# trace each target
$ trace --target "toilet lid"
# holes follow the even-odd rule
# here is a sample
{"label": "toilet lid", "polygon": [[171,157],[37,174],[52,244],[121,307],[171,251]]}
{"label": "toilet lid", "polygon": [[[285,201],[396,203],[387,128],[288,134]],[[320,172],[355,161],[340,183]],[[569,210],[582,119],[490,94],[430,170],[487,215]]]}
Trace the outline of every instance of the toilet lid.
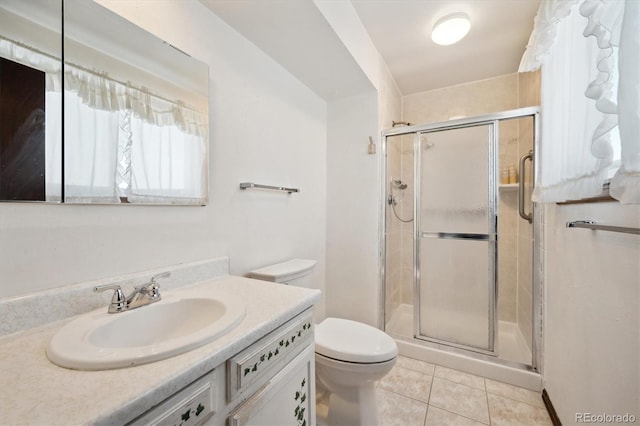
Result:
{"label": "toilet lid", "polygon": [[374,363],[387,361],[396,357],[398,353],[397,345],[391,337],[382,331],[366,324],[344,319],[332,318],[327,318],[315,327],[315,352],[321,355],[343,361],[359,363]]}

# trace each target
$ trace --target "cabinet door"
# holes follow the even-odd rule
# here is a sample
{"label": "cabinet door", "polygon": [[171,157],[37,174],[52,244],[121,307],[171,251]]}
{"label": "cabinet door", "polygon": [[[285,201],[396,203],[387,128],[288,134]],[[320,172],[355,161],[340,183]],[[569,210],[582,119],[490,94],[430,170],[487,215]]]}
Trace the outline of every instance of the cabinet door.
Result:
{"label": "cabinet door", "polygon": [[240,426],[251,425],[262,426],[267,425],[290,426],[315,426],[315,370],[313,344],[301,352],[298,356],[251,397],[236,409],[230,416],[228,420],[229,426]]}
{"label": "cabinet door", "polygon": [[128,424],[128,426],[145,426],[149,425],[170,426],[176,425],[187,426],[202,425],[216,413],[216,395],[219,384],[224,382],[224,378],[221,374],[223,370],[214,370],[176,393]]}

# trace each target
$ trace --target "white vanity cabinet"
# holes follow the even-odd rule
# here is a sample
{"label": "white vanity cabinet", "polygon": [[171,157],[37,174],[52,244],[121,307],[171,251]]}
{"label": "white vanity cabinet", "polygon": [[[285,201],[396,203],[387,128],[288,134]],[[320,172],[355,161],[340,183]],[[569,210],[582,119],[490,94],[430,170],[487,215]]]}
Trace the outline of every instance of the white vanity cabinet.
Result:
{"label": "white vanity cabinet", "polygon": [[315,378],[313,322],[311,310],[307,310],[236,355],[227,361],[227,395],[231,409],[227,422],[229,426],[259,425],[298,426],[311,426],[315,424]]}
{"label": "white vanity cabinet", "polygon": [[274,376],[252,396],[235,409],[228,417],[228,426],[247,426],[251,425],[262,426],[267,425],[290,426],[310,426],[315,425],[315,391],[314,368],[314,351],[312,346],[308,346],[283,369]]}
{"label": "white vanity cabinet", "polygon": [[215,414],[216,396],[218,389],[219,378],[216,370],[213,371],[192,383],[133,421],[128,424],[132,426],[153,425],[167,425],[194,426],[201,425]]}
{"label": "white vanity cabinet", "polygon": [[128,425],[233,426],[315,426],[315,372],[312,309],[309,308],[227,360],[227,361],[134,420]]}
{"label": "white vanity cabinet", "polygon": [[[73,321],[73,315],[55,316],[50,291],[14,300],[0,300],[0,310],[14,328],[0,330],[0,375],[4,386],[0,386],[0,424],[49,424],[53,418],[58,424],[222,426],[237,424],[259,424],[263,426],[297,425],[313,426],[315,422],[314,337],[312,309],[320,298],[320,290],[300,288],[235,276],[221,276],[193,283],[187,291],[198,294],[232,295],[245,303],[246,314],[238,325],[219,338],[184,354],[139,366],[80,372],[60,367],[50,362],[44,349],[61,327],[59,320]],[[173,269],[176,279],[199,277],[221,265],[228,265],[227,258],[217,262],[197,263],[186,269]],[[74,301],[73,306],[83,303],[96,282],[91,282],[80,288],[74,285],[55,295],[56,300]],[[52,324],[33,324],[27,321],[42,311]],[[125,279],[121,277],[104,283],[122,284],[142,280],[135,274]],[[87,404],[87,395],[100,402]],[[151,276],[159,271],[155,270],[143,276]]]}

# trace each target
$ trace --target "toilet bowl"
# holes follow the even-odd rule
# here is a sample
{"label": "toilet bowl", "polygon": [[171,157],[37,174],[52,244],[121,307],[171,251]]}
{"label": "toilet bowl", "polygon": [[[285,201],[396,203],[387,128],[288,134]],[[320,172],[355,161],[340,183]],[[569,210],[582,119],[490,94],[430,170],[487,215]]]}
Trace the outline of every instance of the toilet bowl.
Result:
{"label": "toilet bowl", "polygon": [[[343,426],[360,425],[373,426],[378,424],[375,390],[376,382],[386,375],[396,362],[398,351],[395,341],[384,332],[366,324],[345,319],[327,318],[315,326],[315,350],[316,380],[328,393],[329,398],[327,422],[327,426]],[[306,288],[311,287],[312,279],[311,275],[316,262],[312,260],[296,259],[265,267],[248,273],[248,277]]]}
{"label": "toilet bowl", "polygon": [[378,421],[375,391],[376,383],[388,373],[396,362],[398,351],[395,341],[384,332],[365,324],[345,319],[327,318],[315,327],[316,379],[329,392],[329,400],[327,421],[328,425],[377,425]]}

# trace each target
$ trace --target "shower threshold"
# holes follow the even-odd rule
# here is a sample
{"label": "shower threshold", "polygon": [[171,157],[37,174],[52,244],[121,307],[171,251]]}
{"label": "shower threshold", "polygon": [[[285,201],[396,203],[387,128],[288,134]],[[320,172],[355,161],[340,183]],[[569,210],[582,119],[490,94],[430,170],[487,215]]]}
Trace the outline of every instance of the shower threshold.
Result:
{"label": "shower threshold", "polygon": [[[504,321],[499,321],[498,326],[497,353],[498,358],[504,360],[527,365],[531,365],[532,355],[530,350],[519,328],[516,323]],[[394,312],[386,326],[385,331],[394,337],[410,341],[413,340],[422,341],[414,338],[413,324],[414,310],[413,305],[407,304],[401,304]]]}
{"label": "shower threshold", "polygon": [[[522,387],[538,392],[542,390],[542,377],[527,363],[517,362],[442,345],[436,344],[419,339],[413,338],[413,305],[403,304],[395,311],[387,325],[386,330],[396,341],[401,355],[453,369]],[[505,349],[504,344],[499,352],[504,353]],[[512,348],[514,352],[518,354],[519,348]],[[507,332],[505,339],[508,343],[509,337]]]}

